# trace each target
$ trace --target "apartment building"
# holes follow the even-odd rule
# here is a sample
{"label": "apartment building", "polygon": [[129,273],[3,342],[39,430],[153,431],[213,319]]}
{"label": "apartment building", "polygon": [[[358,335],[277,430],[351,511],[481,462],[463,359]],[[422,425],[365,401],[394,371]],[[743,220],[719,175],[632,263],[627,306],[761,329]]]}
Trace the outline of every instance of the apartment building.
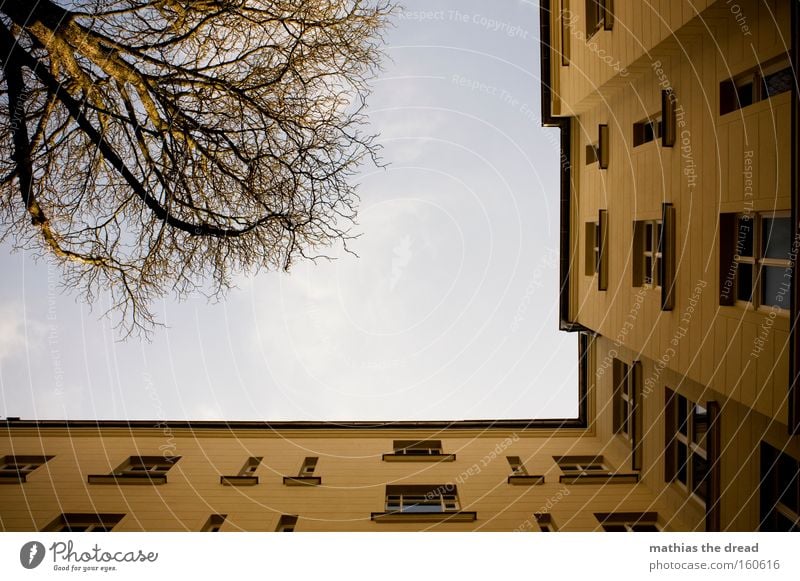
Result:
{"label": "apartment building", "polygon": [[579,416],[560,420],[365,423],[37,421],[10,418],[0,423],[0,529],[6,531],[564,531],[799,530],[800,520],[800,415],[797,312],[798,94],[795,74],[798,52],[798,1],[656,0],[541,0],[542,122],[561,131],[561,252],[560,327],[579,334]]}
{"label": "apartment building", "polygon": [[643,483],[695,530],[796,530],[800,529],[798,474],[800,415],[798,391],[796,256],[800,242],[797,225],[798,108],[797,71],[799,2],[780,0],[700,0],[641,2],[618,0],[542,0],[543,121],[561,131],[561,328],[583,334],[591,354],[587,372],[596,376],[598,408],[596,434],[610,446],[627,452]]}

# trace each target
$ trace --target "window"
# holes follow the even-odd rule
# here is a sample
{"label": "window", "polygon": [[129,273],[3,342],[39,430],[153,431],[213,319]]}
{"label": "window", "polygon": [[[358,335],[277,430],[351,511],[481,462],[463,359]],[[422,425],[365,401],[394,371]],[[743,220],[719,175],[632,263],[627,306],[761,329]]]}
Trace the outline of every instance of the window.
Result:
{"label": "window", "polygon": [[788,310],[790,302],[792,269],[792,226],[788,212],[721,215],[720,270],[720,304],[727,305],[738,304],[755,308],[764,307]]}
{"label": "window", "polygon": [[442,461],[455,461],[455,454],[444,454],[441,440],[423,440],[419,441],[411,440],[395,440],[393,443],[393,454],[383,454],[383,461],[427,461],[431,460]]}
{"label": "window", "polygon": [[318,459],[317,457],[306,457],[301,465],[298,476],[285,476],[282,482],[286,485],[321,485],[321,478],[314,475]]}
{"label": "window", "polygon": [[414,487],[401,487],[387,486],[386,503],[386,512],[417,513],[440,513],[459,510],[458,498],[454,485],[443,485],[432,488],[418,489]]}
{"label": "window", "polygon": [[661,125],[660,129],[663,147],[674,147],[677,132],[676,99],[675,93],[670,89],[662,90],[662,98]]}
{"label": "window", "polygon": [[299,476],[313,476],[314,470],[315,470],[318,459],[317,457],[306,457],[301,467],[300,471]]}
{"label": "window", "polygon": [[585,225],[585,275],[590,276],[597,275],[598,283],[598,290],[606,290],[608,283],[608,261],[606,249],[608,241],[608,217],[607,210],[598,210],[598,222],[587,222]]}
{"label": "window", "polygon": [[760,531],[775,532],[775,531],[796,532],[800,531],[800,461],[762,441],[761,450],[760,520]]}
{"label": "window", "polygon": [[663,255],[661,243],[662,237],[662,222],[658,220],[651,220],[643,221],[634,221],[634,262],[632,270],[633,280],[633,286],[659,288],[661,284],[660,271]]}
{"label": "window", "polygon": [[238,476],[254,476],[260,464],[263,459],[262,457],[250,457],[246,462],[240,471]]}
{"label": "window", "polygon": [[516,484],[533,485],[544,484],[545,480],[543,475],[533,475],[529,474],[520,457],[516,456],[507,456],[507,460],[510,466],[511,472],[507,479],[508,484]]}
{"label": "window", "polygon": [[26,482],[27,476],[53,458],[53,456],[13,455],[7,455],[0,458],[0,482]]}
{"label": "window", "polygon": [[785,92],[791,91],[795,83],[795,78],[787,56],[781,56],[777,58],[728,80],[723,81],[720,85],[720,115],[724,115]]}
{"label": "window", "polygon": [[709,422],[708,412],[706,408],[689,400],[681,395],[666,389],[666,421],[665,426],[667,447],[665,457],[665,481],[675,483],[695,498],[705,503],[709,496],[709,468],[707,448],[707,437]]}
{"label": "window", "polygon": [[599,473],[601,472],[608,473],[609,469],[604,462],[602,456],[564,456],[555,458],[558,465],[564,474],[573,475],[584,475],[592,473]]}
{"label": "window", "polygon": [[658,517],[657,513],[653,512],[633,513],[595,513],[595,516],[598,520],[603,531],[608,532],[657,532],[661,530],[657,523]]}
{"label": "window", "polygon": [[519,456],[508,456],[507,459],[511,469],[511,474],[515,476],[523,476],[528,474]]}
{"label": "window", "polygon": [[553,458],[563,473],[558,480],[563,484],[593,484],[597,483],[610,484],[634,483],[638,481],[638,473],[618,473],[609,466],[602,455],[595,456],[562,456]]}
{"label": "window", "polygon": [[571,30],[571,14],[569,6],[569,0],[561,0],[560,20],[561,28],[561,65],[565,67],[569,65]]}
{"label": "window", "polygon": [[637,412],[639,395],[641,391],[641,365],[639,361],[634,361],[630,366],[615,357],[612,370],[614,386],[613,399],[613,431],[629,442],[632,453],[632,470],[639,470],[641,466],[641,449],[639,445],[639,436],[641,429]]}
{"label": "window", "polygon": [[541,532],[555,532],[557,529],[550,513],[538,513],[534,515]]}
{"label": "window", "polygon": [[227,517],[227,515],[221,514],[212,514],[208,519],[201,530],[203,532],[219,532],[223,524]]}
{"label": "window", "polygon": [[585,161],[586,165],[592,164],[598,161],[599,144],[595,143],[586,146],[585,153]]}
{"label": "window", "polygon": [[114,473],[119,476],[136,476],[144,474],[155,476],[160,476],[165,475],[172,467],[176,460],[173,458],[168,459],[162,456],[132,456],[116,469]]}
{"label": "window", "polygon": [[263,460],[263,457],[249,457],[237,474],[238,475],[224,475],[220,476],[220,483],[224,485],[239,486],[257,485],[259,480],[256,474],[258,468]]}
{"label": "window", "polygon": [[88,475],[89,484],[165,484],[167,480],[167,473],[181,457],[147,456],[131,456],[110,474],[104,475]]}
{"label": "window", "polygon": [[602,124],[598,126],[598,142],[587,145],[585,150],[586,166],[597,162],[599,169],[607,169],[609,160],[609,129],[607,124]]}
{"label": "window", "polygon": [[585,4],[586,10],[586,35],[588,39],[601,29],[608,30],[612,30],[613,24],[613,0],[586,0]]}
{"label": "window", "polygon": [[653,141],[662,137],[662,121],[661,114],[646,118],[638,122],[633,124],[633,143],[634,147]]}
{"label": "window", "polygon": [[82,513],[63,513],[46,526],[42,532],[110,532],[123,518],[125,514],[104,514]]}
{"label": "window", "polygon": [[276,532],[295,532],[298,517],[293,515],[282,515],[279,520],[278,524],[276,528]]}
{"label": "window", "polygon": [[386,485],[385,512],[379,513],[372,513],[372,519],[379,522],[431,522],[439,520],[466,522],[476,520],[476,512],[461,512],[457,487],[452,484],[424,484],[422,485]]}

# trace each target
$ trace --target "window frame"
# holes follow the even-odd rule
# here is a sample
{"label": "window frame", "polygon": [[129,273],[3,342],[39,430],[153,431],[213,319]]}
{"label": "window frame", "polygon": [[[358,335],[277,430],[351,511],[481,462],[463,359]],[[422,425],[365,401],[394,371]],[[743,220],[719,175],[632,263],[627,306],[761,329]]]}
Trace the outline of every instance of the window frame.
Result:
{"label": "window frame", "polygon": [[[664,472],[666,482],[673,485],[691,498],[706,507],[713,496],[711,456],[709,448],[711,436],[711,416],[709,403],[702,405],[693,401],[681,394],[665,388],[666,406]],[[695,457],[699,457],[705,464],[705,474],[699,477],[695,474]],[[705,422],[696,421],[698,407],[704,411]],[[705,429],[700,436],[696,433],[697,425],[705,423]],[[681,467],[681,449],[683,449],[684,461]],[[685,473],[685,483],[681,478],[681,472]],[[703,495],[697,491],[705,489]],[[681,429],[685,424],[685,432]]]}
{"label": "window frame", "polygon": [[4,482],[9,483],[22,483],[27,481],[27,477],[50,461],[55,456],[35,455],[22,455],[12,454],[0,457],[0,483]]}
{"label": "window frame", "polygon": [[[629,512],[594,513],[600,525],[601,529],[605,532],[659,532],[663,531],[663,526],[658,523],[658,512]],[[650,531],[645,531],[637,530],[637,527],[651,527],[656,530]],[[623,528],[624,531],[609,530],[610,527]]]}
{"label": "window frame", "polygon": [[[764,220],[785,219],[790,218],[790,210],[776,210],[772,211],[726,213],[731,217],[721,222],[728,231],[720,234],[728,239],[720,245],[720,304],[769,313],[769,312],[789,316],[789,306],[792,289],[790,285],[782,295],[787,297],[786,307],[777,305],[764,304],[764,273],[766,268],[783,268],[785,272],[792,268],[792,261],[788,259],[769,258],[764,255],[766,250],[763,240]],[[749,265],[751,270],[750,301],[740,299],[740,265]],[[740,240],[741,225],[742,221],[750,222],[752,238],[752,254],[744,255],[740,253],[743,244]],[[723,256],[723,244],[732,245],[732,256],[727,258]],[[731,296],[726,295],[723,287],[727,278],[732,280],[729,291]],[[792,250],[790,237],[790,247],[786,249],[787,256]]]}
{"label": "window frame", "polygon": [[[766,86],[766,78],[787,70],[792,71],[791,61],[788,54],[784,53],[723,81],[719,82],[719,115],[724,116],[786,92],[790,92],[791,88],[770,95]],[[741,89],[750,86],[750,94],[749,99],[743,99]]]}
{"label": "window frame", "polygon": [[[49,522],[42,530],[42,532],[111,532],[121,522],[125,515],[121,513],[117,514],[97,513],[62,513]],[[79,531],[73,529],[77,527],[86,527]]]}
{"label": "window frame", "polygon": [[378,522],[437,522],[441,521],[456,522],[471,522],[477,519],[477,512],[462,510],[462,502],[456,485],[449,483],[436,484],[404,485],[386,485],[384,497],[384,511],[371,513],[371,520]]}
{"label": "window frame", "polygon": [[[760,447],[760,513],[759,530],[767,532],[800,532],[800,460],[762,440]],[[781,472],[786,465],[792,465],[794,474],[791,478]],[[783,499],[791,495],[794,508],[787,505]],[[782,521],[791,521],[792,526],[787,530]]]}

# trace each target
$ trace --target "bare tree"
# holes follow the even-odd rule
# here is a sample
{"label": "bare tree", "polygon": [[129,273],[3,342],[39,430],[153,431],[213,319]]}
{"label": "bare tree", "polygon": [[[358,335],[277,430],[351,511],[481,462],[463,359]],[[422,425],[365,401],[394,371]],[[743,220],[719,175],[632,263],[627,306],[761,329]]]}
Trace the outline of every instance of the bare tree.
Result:
{"label": "bare tree", "polygon": [[364,134],[366,83],[379,67],[381,32],[392,7],[383,0],[69,0],[0,0],[0,58],[4,62],[0,103],[0,201],[1,239],[11,239],[17,247],[37,248],[63,265],[65,285],[83,293],[90,302],[107,289],[125,331],[149,329],[154,322],[150,301],[173,292],[180,298],[196,290],[218,297],[228,288],[235,273],[288,267],[298,258],[316,258],[323,248],[350,240],[358,198],[350,179],[364,158],[377,162],[374,136]]}

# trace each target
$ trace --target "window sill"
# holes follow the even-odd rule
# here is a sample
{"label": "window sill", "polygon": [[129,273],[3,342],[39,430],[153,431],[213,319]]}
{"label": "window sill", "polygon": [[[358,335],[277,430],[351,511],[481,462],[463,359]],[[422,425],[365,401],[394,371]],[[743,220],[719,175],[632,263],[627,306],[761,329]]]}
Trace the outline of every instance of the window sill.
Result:
{"label": "window sill", "polygon": [[380,523],[420,523],[443,522],[472,522],[478,519],[476,511],[452,511],[450,512],[428,513],[377,512],[371,514],[371,520]]}
{"label": "window sill", "polygon": [[154,475],[144,474],[126,475],[105,474],[101,475],[88,475],[88,484],[114,484],[155,485],[167,484],[167,479],[166,475]]}
{"label": "window sill", "polygon": [[515,485],[541,485],[545,484],[545,479],[544,475],[510,475],[507,480],[508,484]]}
{"label": "window sill", "polygon": [[635,473],[592,473],[588,474],[562,474],[558,481],[563,484],[634,484],[639,482],[639,476]]}
{"label": "window sill", "polygon": [[259,483],[259,476],[241,476],[237,475],[235,476],[220,476],[220,484],[230,486],[253,486]]}
{"label": "window sill", "polygon": [[391,454],[383,454],[382,460],[386,462],[452,462],[456,460],[456,454],[441,454],[421,455]]}
{"label": "window sill", "polygon": [[287,486],[317,486],[321,485],[321,477],[311,476],[283,476],[283,484]]}

